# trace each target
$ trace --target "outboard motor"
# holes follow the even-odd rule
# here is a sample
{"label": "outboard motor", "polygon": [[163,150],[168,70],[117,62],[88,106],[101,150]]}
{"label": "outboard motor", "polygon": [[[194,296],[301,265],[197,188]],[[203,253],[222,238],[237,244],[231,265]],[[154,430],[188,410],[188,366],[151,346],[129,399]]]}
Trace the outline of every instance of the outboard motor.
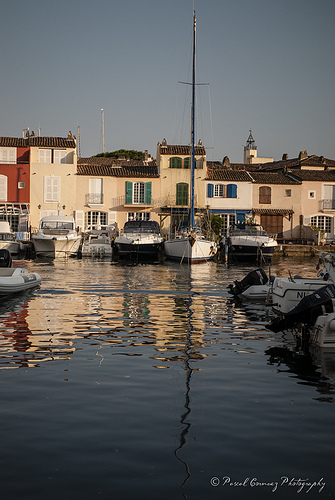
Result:
{"label": "outboard motor", "polygon": [[262,268],[258,268],[250,272],[240,281],[234,281],[234,285],[229,285],[229,290],[236,298],[251,286],[256,285],[263,285],[268,282],[268,278],[265,272]]}
{"label": "outboard motor", "polygon": [[327,313],[333,312],[333,299],[335,299],[335,286],[331,284],[322,287],[311,294],[306,296],[290,311],[280,317],[275,318],[267,327],[274,332],[278,332],[295,327],[299,324],[305,324],[309,326],[313,326],[318,316]]}
{"label": "outboard motor", "polygon": [[0,267],[12,267],[12,260],[10,251],[6,249],[0,249]]}

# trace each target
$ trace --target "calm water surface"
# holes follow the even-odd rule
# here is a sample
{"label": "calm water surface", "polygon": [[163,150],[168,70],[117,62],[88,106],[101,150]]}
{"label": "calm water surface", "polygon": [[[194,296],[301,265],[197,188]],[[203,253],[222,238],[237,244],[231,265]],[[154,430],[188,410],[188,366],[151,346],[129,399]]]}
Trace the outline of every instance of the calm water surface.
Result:
{"label": "calm water surface", "polygon": [[[190,266],[172,263],[130,266],[101,261],[71,259],[67,261],[18,263],[42,275],[42,287],[34,292],[13,298],[0,304],[1,464],[1,500],[157,499],[240,499],[335,498],[334,466],[335,352],[321,350],[304,354],[299,351],[291,334],[275,334],[267,329],[272,312],[264,305],[237,306],[225,292],[228,284],[245,276],[254,266],[228,267],[224,264],[209,263]],[[298,261],[283,259],[272,266],[272,274],[287,276],[287,272],[315,277],[316,259]]]}

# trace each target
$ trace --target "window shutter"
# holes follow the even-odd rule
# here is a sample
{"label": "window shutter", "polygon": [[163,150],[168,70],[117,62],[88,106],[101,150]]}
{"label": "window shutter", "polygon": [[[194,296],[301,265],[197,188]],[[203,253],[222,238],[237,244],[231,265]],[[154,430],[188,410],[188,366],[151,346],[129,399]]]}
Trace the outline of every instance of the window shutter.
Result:
{"label": "window shutter", "polygon": [[214,185],[212,184],[208,184],[207,187],[207,197],[209,198],[213,198],[214,190]]}
{"label": "window shutter", "polygon": [[126,204],[132,204],[132,182],[128,181],[126,181],[126,194],[125,198]]}
{"label": "window shutter", "polygon": [[82,231],[84,231],[84,212],[81,210],[76,210],[75,212],[74,210],[74,214],[75,224],[77,228],[79,225],[79,230]]}
{"label": "window shutter", "polygon": [[116,212],[108,212],[108,225],[111,225],[116,222]]}
{"label": "window shutter", "polygon": [[237,185],[233,184],[228,184],[227,187],[227,198],[237,198]]}
{"label": "window shutter", "polygon": [[145,204],[149,205],[151,204],[152,186],[152,182],[150,181],[145,183]]}
{"label": "window shutter", "polygon": [[3,175],[0,175],[0,200],[6,202],[7,200],[7,177]]}

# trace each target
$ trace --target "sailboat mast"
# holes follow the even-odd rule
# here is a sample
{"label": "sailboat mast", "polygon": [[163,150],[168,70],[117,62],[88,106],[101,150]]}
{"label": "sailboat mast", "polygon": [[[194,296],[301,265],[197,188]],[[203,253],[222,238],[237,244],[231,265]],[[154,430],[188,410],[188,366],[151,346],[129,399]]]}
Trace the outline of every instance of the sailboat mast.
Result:
{"label": "sailboat mast", "polygon": [[196,54],[196,16],[194,11],[193,18],[193,51],[192,74],[192,96],[191,119],[191,137],[192,155],[191,162],[192,160],[191,175],[191,196],[190,219],[190,224],[192,228],[195,226],[195,219],[194,196],[194,192],[195,170],[195,76]]}

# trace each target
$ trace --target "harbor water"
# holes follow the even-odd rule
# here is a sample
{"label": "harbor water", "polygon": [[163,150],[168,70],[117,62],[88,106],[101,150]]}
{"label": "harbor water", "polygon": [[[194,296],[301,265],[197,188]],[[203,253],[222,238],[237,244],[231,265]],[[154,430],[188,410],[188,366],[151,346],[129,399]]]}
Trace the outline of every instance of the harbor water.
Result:
{"label": "harbor water", "polygon": [[[272,314],[268,304],[235,304],[227,292],[227,285],[242,278],[256,266],[232,266],[212,262],[189,266],[175,263],[127,265],[104,260],[59,259],[49,262],[35,260],[16,263],[40,274],[43,280],[40,289],[0,302],[0,373],[1,395],[0,420],[1,443],[0,458],[1,500],[81,500],[88,499],[167,500],[240,499],[335,498],[334,464],[335,350],[300,351],[292,333],[272,333],[267,327]],[[317,257],[300,261],[282,258],[272,264],[271,274],[286,276],[290,273],[315,277]]]}

